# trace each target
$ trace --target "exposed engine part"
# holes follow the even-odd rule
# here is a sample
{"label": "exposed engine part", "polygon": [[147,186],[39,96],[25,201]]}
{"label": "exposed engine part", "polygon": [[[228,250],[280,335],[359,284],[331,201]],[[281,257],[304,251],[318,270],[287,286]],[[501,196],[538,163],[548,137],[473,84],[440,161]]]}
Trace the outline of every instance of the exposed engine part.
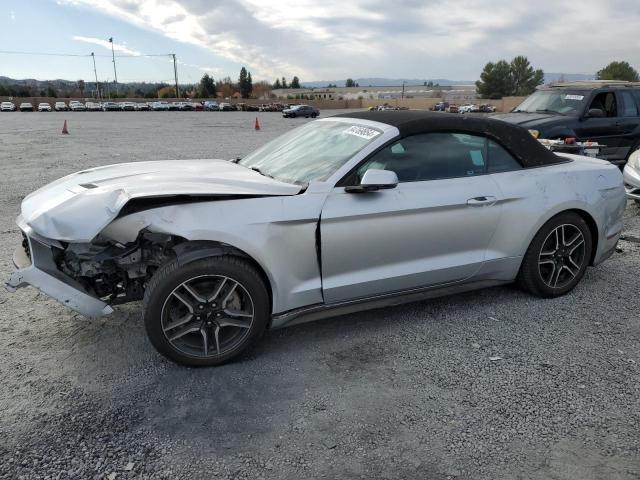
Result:
{"label": "exposed engine part", "polygon": [[124,303],[141,299],[144,293],[145,285],[158,267],[175,257],[174,248],[181,240],[169,235],[146,232],[142,232],[136,241],[125,245],[103,238],[97,237],[93,242],[80,244],[70,243],[57,257],[57,263],[60,270],[80,282],[91,292],[104,301],[113,304]]}

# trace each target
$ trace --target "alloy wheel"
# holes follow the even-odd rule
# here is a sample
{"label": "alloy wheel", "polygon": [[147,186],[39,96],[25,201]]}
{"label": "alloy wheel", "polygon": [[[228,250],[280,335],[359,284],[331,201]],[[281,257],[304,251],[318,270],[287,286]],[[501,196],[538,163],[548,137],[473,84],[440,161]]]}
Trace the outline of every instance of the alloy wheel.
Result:
{"label": "alloy wheel", "polygon": [[246,288],[239,282],[227,276],[213,275],[193,277],[177,286],[165,300],[161,313],[162,329],[167,340],[174,348],[185,354],[202,358],[219,356],[232,350],[240,344],[249,333],[255,317],[255,313],[253,301]]}
{"label": "alloy wheel", "polygon": [[564,288],[574,280],[580,272],[585,261],[585,253],[586,245],[583,233],[577,226],[570,224],[562,224],[552,230],[543,242],[538,261],[538,266],[541,278],[548,287],[556,289]]}

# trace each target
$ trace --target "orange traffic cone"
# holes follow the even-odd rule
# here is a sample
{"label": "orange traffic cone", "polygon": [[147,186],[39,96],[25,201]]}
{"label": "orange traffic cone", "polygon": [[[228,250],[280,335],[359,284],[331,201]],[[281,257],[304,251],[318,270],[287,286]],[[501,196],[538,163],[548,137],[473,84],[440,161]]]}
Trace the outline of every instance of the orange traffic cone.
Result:
{"label": "orange traffic cone", "polygon": [[260,125],[257,117],[256,116],[255,125],[255,130],[260,130]]}
{"label": "orange traffic cone", "polygon": [[63,127],[62,132],[62,134],[69,134],[67,123],[67,121],[65,118]]}

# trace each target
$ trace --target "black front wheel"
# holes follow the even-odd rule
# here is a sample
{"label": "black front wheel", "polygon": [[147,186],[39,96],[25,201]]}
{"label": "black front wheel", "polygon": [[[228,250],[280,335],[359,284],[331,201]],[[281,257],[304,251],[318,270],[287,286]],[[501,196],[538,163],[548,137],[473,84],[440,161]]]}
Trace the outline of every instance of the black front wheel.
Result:
{"label": "black front wheel", "polygon": [[563,295],[572,290],[579,282],[583,276],[590,261],[592,249],[592,240],[591,233],[584,219],[575,212],[565,212],[554,217],[544,224],[532,241],[524,257],[518,277],[519,284],[527,291],[535,295],[543,297],[555,297]]}
{"label": "black front wheel", "polygon": [[270,316],[270,306],[268,292],[258,272],[246,260],[231,256],[210,257],[181,266],[176,260],[158,269],[152,278],[146,290],[143,307],[144,322],[150,341],[159,352],[177,363],[193,366],[203,366],[220,365],[236,358],[255,344],[265,330]]}

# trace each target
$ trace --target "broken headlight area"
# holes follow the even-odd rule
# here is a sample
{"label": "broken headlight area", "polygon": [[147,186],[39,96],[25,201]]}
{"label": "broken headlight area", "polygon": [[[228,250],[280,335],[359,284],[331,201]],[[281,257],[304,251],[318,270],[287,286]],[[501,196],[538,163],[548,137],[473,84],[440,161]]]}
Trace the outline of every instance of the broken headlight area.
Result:
{"label": "broken headlight area", "polygon": [[90,292],[105,302],[111,304],[119,304],[142,299],[146,284],[158,267],[175,257],[174,246],[180,241],[169,235],[144,232],[133,243],[121,244],[99,236],[90,243],[66,243],[63,250],[59,250],[56,256],[56,263],[60,271],[79,282]]}

